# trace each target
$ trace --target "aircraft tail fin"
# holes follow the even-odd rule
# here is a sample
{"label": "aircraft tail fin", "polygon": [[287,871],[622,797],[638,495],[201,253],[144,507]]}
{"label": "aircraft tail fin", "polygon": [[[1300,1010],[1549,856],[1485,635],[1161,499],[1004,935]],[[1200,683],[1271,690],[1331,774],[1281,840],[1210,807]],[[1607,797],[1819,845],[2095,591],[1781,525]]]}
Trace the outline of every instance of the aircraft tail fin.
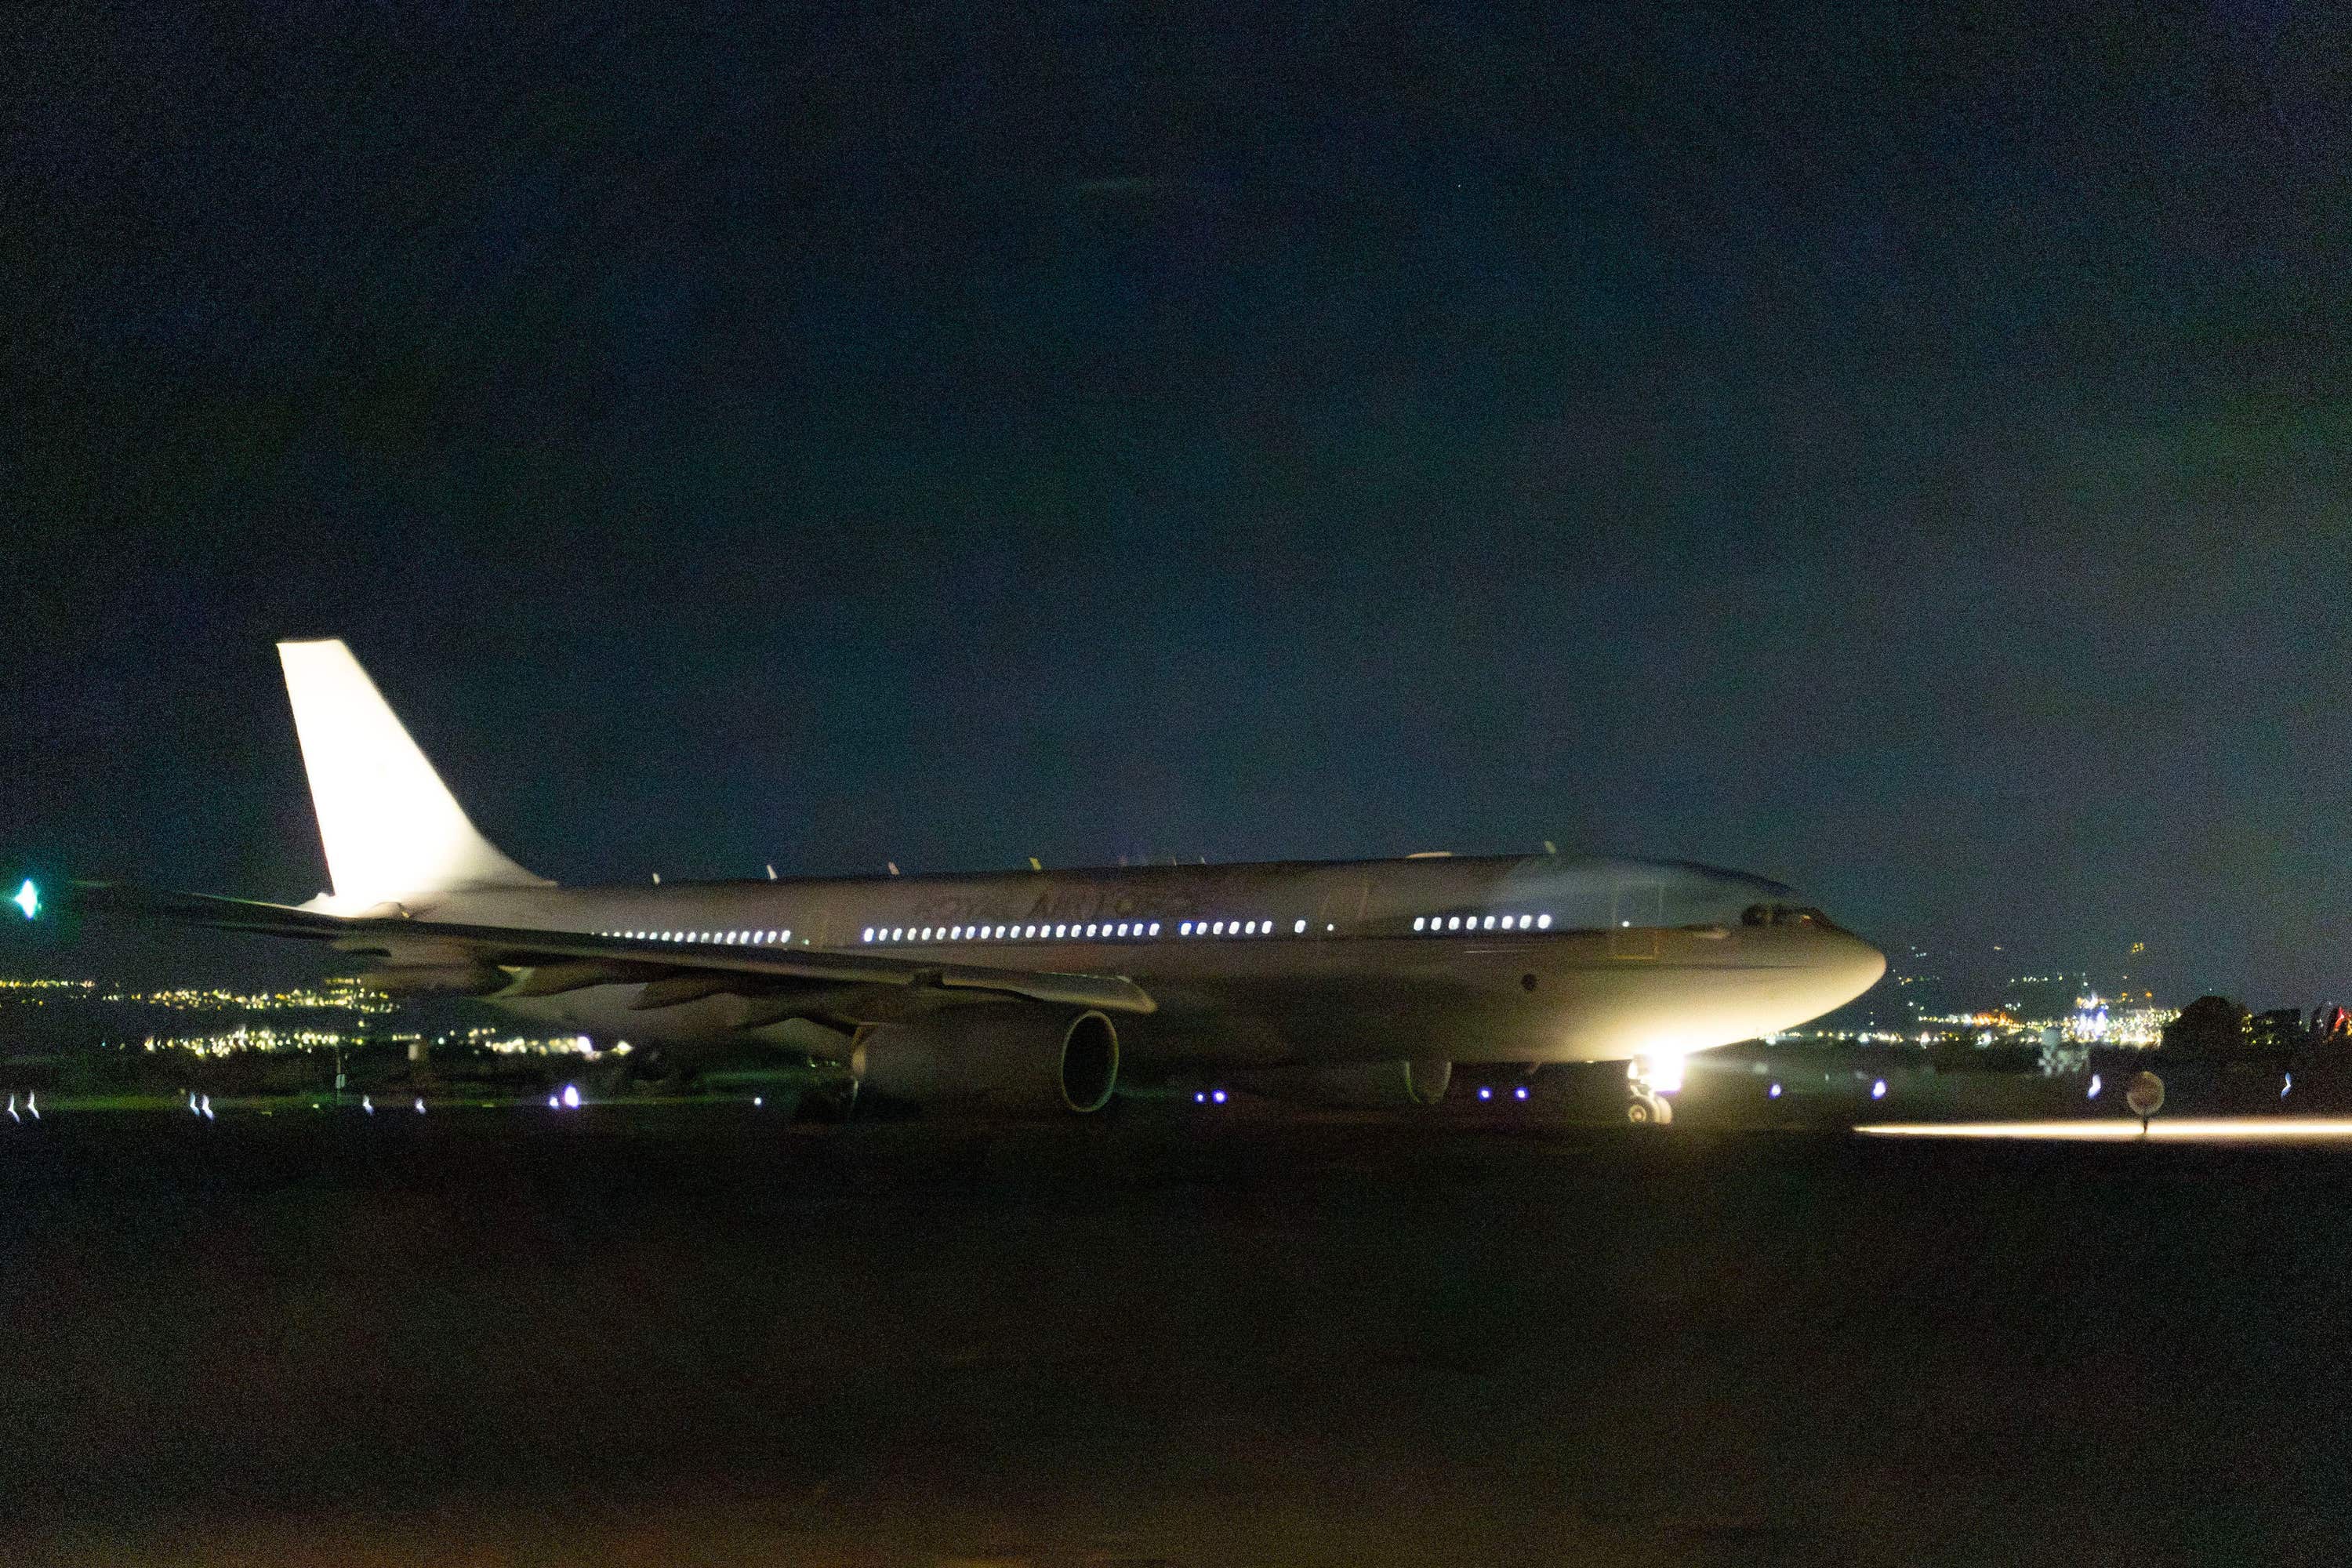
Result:
{"label": "aircraft tail fin", "polygon": [[278,643],[334,893],[333,903],[348,910],[366,909],[406,895],[472,888],[552,885],[513,862],[480,835],[341,639]]}

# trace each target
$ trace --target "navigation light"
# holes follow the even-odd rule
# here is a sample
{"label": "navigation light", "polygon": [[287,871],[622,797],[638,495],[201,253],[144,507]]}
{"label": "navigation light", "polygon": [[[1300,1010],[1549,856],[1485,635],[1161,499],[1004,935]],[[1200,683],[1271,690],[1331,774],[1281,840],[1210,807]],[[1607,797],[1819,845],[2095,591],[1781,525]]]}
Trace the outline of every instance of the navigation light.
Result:
{"label": "navigation light", "polygon": [[1881,1100],[1885,1097],[1886,1090],[1886,1086],[1884,1079],[1874,1080],[1871,1092],[1871,1096],[1874,1100]]}
{"label": "navigation light", "polygon": [[576,1085],[567,1083],[562,1091],[562,1100],[564,1109],[577,1109],[581,1103],[581,1097]]}
{"label": "navigation light", "polygon": [[10,901],[20,908],[26,920],[31,921],[37,918],[42,906],[38,888],[32,879],[26,878]]}
{"label": "navigation light", "polygon": [[1779,1082],[1773,1082],[1768,1089],[1768,1098],[1777,1100],[1782,1094],[1782,1087]]}

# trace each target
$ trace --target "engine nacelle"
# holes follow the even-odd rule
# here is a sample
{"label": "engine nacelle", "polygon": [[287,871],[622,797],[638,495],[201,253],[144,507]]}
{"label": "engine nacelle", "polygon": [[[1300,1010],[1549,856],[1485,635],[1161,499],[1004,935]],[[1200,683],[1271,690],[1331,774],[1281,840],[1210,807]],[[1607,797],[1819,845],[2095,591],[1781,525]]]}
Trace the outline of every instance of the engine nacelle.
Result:
{"label": "engine nacelle", "polygon": [[1451,1078],[1451,1063],[1449,1059],[1433,1058],[1322,1067],[1262,1069],[1233,1076],[1236,1087],[1274,1100],[1352,1109],[1391,1109],[1435,1105],[1443,1099]]}
{"label": "engine nacelle", "polygon": [[849,1063],[864,1091],[919,1104],[977,1103],[1005,1110],[1097,1111],[1108,1103],[1116,1085],[1119,1059],[1116,1028],[1105,1014],[1091,1010],[1072,1016],[1038,1005],[987,1005],[945,1008],[913,1022],[876,1026],[865,1033]]}

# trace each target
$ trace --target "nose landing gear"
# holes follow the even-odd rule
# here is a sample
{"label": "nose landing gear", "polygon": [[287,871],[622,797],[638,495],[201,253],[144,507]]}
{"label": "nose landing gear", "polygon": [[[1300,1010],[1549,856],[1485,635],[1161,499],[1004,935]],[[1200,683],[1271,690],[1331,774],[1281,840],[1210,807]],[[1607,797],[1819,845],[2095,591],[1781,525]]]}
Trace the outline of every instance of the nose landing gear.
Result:
{"label": "nose landing gear", "polygon": [[1679,1057],[1668,1058],[1636,1058],[1628,1063],[1628,1089],[1627,1121],[1633,1125],[1664,1125],[1672,1122],[1672,1105],[1666,1096],[1682,1087],[1682,1063]]}

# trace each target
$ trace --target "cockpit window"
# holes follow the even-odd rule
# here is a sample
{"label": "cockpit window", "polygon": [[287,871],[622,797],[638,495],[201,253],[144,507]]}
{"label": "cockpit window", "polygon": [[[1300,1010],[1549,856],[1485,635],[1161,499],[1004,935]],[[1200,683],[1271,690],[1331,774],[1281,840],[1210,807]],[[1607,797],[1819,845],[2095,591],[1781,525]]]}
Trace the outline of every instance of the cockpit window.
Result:
{"label": "cockpit window", "polygon": [[1771,903],[1758,903],[1748,907],[1742,914],[1742,924],[1748,926],[1809,926],[1834,929],[1825,913],[1819,909]]}

